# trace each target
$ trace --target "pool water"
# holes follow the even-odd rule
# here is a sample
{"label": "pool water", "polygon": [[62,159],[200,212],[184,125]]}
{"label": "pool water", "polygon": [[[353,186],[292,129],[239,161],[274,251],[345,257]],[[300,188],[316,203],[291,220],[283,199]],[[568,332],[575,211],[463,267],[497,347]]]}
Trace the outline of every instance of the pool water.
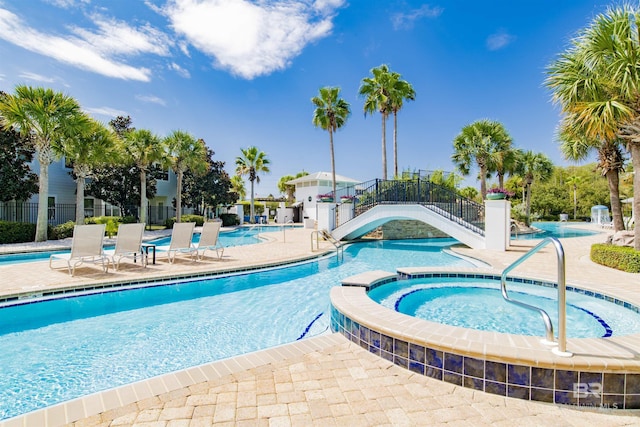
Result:
{"label": "pool water", "polygon": [[[249,227],[241,227],[228,231],[221,231],[219,235],[219,241],[225,247],[255,244],[260,242],[259,234],[261,233],[282,231],[282,227],[276,226],[253,226]],[[12,264],[39,261],[48,260],[51,254],[68,253],[70,250],[61,250],[59,251],[49,251],[9,254],[0,254],[0,266]],[[169,236],[146,242],[158,245],[168,245],[171,241]],[[197,243],[200,237],[200,233],[194,233],[193,242]],[[114,246],[105,246],[105,249],[110,249]]]}
{"label": "pool water", "polygon": [[[369,291],[369,296],[384,306],[402,313],[426,320],[449,325],[488,331],[544,337],[545,329],[540,314],[505,301],[501,293],[499,280],[456,278],[430,278],[407,280],[386,284]],[[610,302],[570,291],[567,295],[567,338],[585,338],[619,336],[640,333],[640,314]],[[558,316],[557,290],[553,288],[507,281],[507,288],[510,298],[544,309],[550,317],[557,334]]]}
{"label": "pool water", "polygon": [[599,233],[596,231],[576,228],[573,226],[582,225],[586,223],[573,222],[533,222],[531,226],[543,230],[538,233],[524,234],[520,234],[516,236],[512,236],[512,238],[520,240],[533,239],[542,239],[547,237],[566,238],[590,236]]}
{"label": "pool water", "polygon": [[347,277],[375,269],[393,272],[400,267],[431,265],[467,268],[473,265],[442,251],[456,241],[452,239],[372,242],[350,245],[345,248],[343,263],[334,255],[321,260],[288,267],[226,277],[186,282],[8,307],[0,309],[0,348],[6,349],[0,355],[0,419],[6,418],[94,392],[192,366],[290,342],[325,332],[329,324],[329,290]]}

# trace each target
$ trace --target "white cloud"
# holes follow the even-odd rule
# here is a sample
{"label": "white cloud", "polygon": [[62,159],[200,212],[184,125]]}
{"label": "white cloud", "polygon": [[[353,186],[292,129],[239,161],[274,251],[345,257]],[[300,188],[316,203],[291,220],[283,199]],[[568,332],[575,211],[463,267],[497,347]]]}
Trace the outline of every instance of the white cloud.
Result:
{"label": "white cloud", "polygon": [[80,4],[89,4],[91,0],[45,0],[45,2],[53,5],[58,7],[67,9],[73,7],[75,7]]}
{"label": "white cloud", "polygon": [[258,2],[250,2],[246,0],[170,0],[164,10],[176,32],[184,36],[194,47],[215,58],[214,66],[230,71],[234,74],[249,79],[288,67],[292,59],[298,55],[305,46],[330,34],[333,26],[331,19],[335,10],[344,4],[344,0],[321,0],[314,2],[296,2],[288,0],[265,0]]}
{"label": "white cloud", "polygon": [[503,31],[500,31],[488,37],[486,43],[488,49],[492,51],[498,50],[503,48],[515,41],[515,37]]}
{"label": "white cloud", "polygon": [[440,16],[444,9],[436,6],[432,7],[426,4],[417,9],[413,9],[407,13],[396,13],[391,16],[392,25],[395,30],[404,29],[412,29],[416,21],[422,18],[436,18]]}
{"label": "white cloud", "polygon": [[127,55],[134,55],[144,53],[150,53],[163,56],[169,55],[169,48],[172,44],[167,36],[158,30],[148,25],[144,25],[138,29],[131,27],[123,22],[105,18],[99,15],[94,15],[93,20],[99,30],[94,32],[78,27],[73,27],[72,31],[78,35],[85,41],[102,53],[106,55],[122,54]]}
{"label": "white cloud", "polygon": [[[49,35],[29,27],[16,15],[5,9],[0,9],[0,38],[30,51],[50,57],[73,66],[110,77],[128,80],[150,81],[150,72],[147,68],[131,66],[109,56],[114,53],[135,53],[146,52],[149,47],[144,44],[145,37],[151,38],[152,31],[145,29],[141,31],[131,30],[130,34],[137,36],[133,48],[116,48],[117,43],[122,41],[123,33],[127,33],[125,25],[116,26],[117,34],[113,38],[106,32],[111,28],[106,21],[98,21],[98,25],[102,32],[96,33],[75,29],[76,33],[84,37]],[[164,52],[161,47],[154,46],[150,53]]]}
{"label": "white cloud", "polygon": [[162,99],[156,96],[152,95],[137,95],[134,97],[140,101],[147,103],[152,103],[157,104],[162,106],[166,106],[166,102]]}
{"label": "white cloud", "polygon": [[104,116],[112,118],[119,116],[126,116],[130,115],[127,112],[109,107],[95,107],[93,108],[84,108],[85,112],[95,115]]}
{"label": "white cloud", "polygon": [[181,66],[174,62],[169,65],[170,69],[175,71],[181,76],[185,78],[189,78],[191,77],[189,71],[181,67]]}
{"label": "white cloud", "polygon": [[52,83],[56,80],[54,78],[41,75],[36,73],[28,72],[23,72],[18,76],[20,77],[27,80],[31,80],[44,83]]}

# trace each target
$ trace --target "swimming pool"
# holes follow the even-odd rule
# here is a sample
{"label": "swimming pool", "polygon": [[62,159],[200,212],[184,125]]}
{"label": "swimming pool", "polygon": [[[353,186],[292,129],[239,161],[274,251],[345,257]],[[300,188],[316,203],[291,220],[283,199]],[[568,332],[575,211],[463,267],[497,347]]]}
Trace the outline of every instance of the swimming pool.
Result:
{"label": "swimming pool", "polygon": [[[382,285],[370,290],[368,295],[375,301],[398,312],[426,320],[448,325],[495,332],[544,337],[545,333],[544,325],[538,313],[523,308],[505,301],[500,292],[500,280],[461,278],[446,278],[437,278],[404,280]],[[640,314],[605,300],[593,298],[577,292],[567,292],[567,338],[586,338],[620,336],[640,333]],[[553,325],[557,328],[558,318],[557,290],[553,288],[522,283],[518,283],[508,280],[507,287],[511,298],[545,310],[552,319]]]}
{"label": "swimming pool", "polygon": [[401,266],[435,266],[472,267],[470,263],[442,251],[456,241],[452,239],[379,241],[351,245],[345,248],[343,263],[334,256],[294,266],[207,280],[198,280],[88,296],[27,304],[0,309],[0,348],[12,350],[0,353],[0,419],[6,418],[94,392],[207,362],[294,341],[298,339],[323,333],[329,326],[329,289],[340,284],[340,279],[373,269],[395,270]]}
{"label": "swimming pool", "polygon": [[542,239],[547,237],[566,238],[581,237],[593,235],[599,232],[574,227],[578,225],[583,225],[586,223],[572,222],[533,222],[531,226],[541,230],[541,232],[535,233],[514,235],[512,238],[520,240],[533,239]]}
{"label": "swimming pool", "polygon": [[[248,227],[239,227],[233,230],[220,232],[219,237],[220,243],[225,247],[255,244],[260,242],[259,234],[267,232],[275,232],[283,230],[281,226],[252,226]],[[51,254],[68,253],[70,250],[60,250],[58,251],[48,251],[6,254],[0,254],[0,265],[6,265],[29,262],[48,260]],[[167,236],[146,242],[158,245],[169,245],[171,236]],[[199,242],[200,233],[194,233],[193,243]],[[105,246],[106,250],[112,248],[112,246]]]}

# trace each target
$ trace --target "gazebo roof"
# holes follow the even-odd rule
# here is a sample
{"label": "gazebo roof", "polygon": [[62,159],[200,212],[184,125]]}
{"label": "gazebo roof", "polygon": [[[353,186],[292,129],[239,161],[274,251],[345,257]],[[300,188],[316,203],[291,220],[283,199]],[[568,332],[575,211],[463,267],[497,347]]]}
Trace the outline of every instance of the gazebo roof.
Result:
{"label": "gazebo roof", "polygon": [[[286,184],[291,185],[308,182],[321,181],[319,180],[328,181],[332,181],[332,176],[331,172],[316,172],[287,182]],[[354,184],[362,182],[351,178],[336,174],[336,183],[347,183]]]}

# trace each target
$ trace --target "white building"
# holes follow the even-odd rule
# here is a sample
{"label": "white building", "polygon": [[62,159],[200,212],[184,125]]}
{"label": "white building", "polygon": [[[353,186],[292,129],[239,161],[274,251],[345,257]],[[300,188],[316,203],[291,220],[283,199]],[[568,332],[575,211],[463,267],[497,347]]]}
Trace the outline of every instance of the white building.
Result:
{"label": "white building", "polygon": [[[318,195],[331,193],[333,191],[332,184],[332,172],[317,172],[287,182],[287,184],[295,186],[295,192],[296,202],[292,205],[295,209],[293,215],[294,222],[301,222],[305,219],[318,220],[317,211]],[[337,197],[345,193],[346,187],[352,187],[362,181],[336,174],[336,187]]]}

